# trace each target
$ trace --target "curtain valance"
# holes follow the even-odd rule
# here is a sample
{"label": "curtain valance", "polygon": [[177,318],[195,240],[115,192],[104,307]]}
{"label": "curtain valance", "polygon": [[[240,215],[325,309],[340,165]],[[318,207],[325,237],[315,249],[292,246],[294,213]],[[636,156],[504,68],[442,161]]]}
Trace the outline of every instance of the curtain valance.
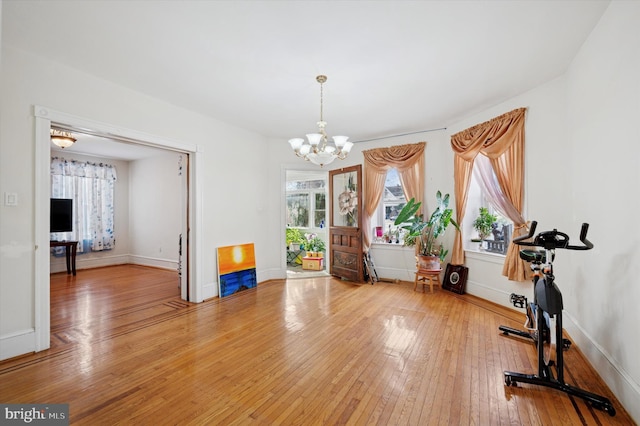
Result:
{"label": "curtain valance", "polygon": [[51,157],[50,174],[53,175],[72,176],[103,179],[113,180],[117,180],[116,168],[112,165],[100,163],[85,162],[74,160],[69,160],[58,157]]}

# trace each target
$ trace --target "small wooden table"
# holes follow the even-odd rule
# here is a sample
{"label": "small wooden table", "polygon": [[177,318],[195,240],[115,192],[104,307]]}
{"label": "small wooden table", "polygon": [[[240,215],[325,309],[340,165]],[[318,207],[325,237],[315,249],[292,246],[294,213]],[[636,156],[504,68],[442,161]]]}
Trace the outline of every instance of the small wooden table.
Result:
{"label": "small wooden table", "polygon": [[419,282],[422,282],[423,288],[423,292],[426,285],[430,285],[430,292],[433,293],[433,285],[441,285],[439,275],[442,269],[432,270],[420,269],[420,268],[416,271],[415,276],[414,291],[416,290]]}
{"label": "small wooden table", "polygon": [[75,277],[76,273],[76,258],[78,241],[50,241],[50,247],[65,247],[66,260],[67,274],[72,273]]}

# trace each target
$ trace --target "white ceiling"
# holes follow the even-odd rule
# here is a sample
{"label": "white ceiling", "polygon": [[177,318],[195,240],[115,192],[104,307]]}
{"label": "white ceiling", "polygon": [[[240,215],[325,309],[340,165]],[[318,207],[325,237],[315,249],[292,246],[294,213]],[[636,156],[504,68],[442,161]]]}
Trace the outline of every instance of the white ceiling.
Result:
{"label": "white ceiling", "polygon": [[76,132],[71,133],[77,139],[76,143],[67,148],[61,148],[51,143],[52,155],[57,155],[62,156],[66,152],[105,158],[132,161],[153,157],[162,154],[165,150],[141,144],[121,141],[110,138]]}
{"label": "white ceiling", "polygon": [[448,126],[459,119],[528,90],[563,74],[609,3],[605,1],[249,1],[110,1],[14,0],[2,2],[2,43],[41,55],[130,88],[269,137],[285,140],[314,131],[319,117],[319,86],[314,77],[325,73],[329,78],[324,87],[324,114],[329,135],[344,134],[357,141]]}

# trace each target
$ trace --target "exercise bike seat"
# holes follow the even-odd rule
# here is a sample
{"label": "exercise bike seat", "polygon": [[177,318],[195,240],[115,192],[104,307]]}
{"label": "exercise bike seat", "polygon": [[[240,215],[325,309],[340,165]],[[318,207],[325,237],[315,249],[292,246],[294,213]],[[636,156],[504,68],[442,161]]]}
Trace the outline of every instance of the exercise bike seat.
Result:
{"label": "exercise bike seat", "polygon": [[538,250],[526,249],[522,249],[519,253],[520,258],[528,262],[541,263],[546,263],[546,256],[544,251]]}

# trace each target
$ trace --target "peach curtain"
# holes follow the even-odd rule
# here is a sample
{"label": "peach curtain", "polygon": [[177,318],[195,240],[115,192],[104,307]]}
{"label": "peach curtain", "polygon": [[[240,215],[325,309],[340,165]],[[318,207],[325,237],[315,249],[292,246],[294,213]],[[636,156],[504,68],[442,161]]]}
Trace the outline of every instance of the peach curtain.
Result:
{"label": "peach curtain", "polygon": [[[525,232],[527,225],[522,218],[524,179],[524,125],[526,108],[519,108],[455,134],[451,136],[451,145],[455,154],[454,161],[454,173],[456,197],[456,220],[461,224],[463,219],[474,160],[479,153],[489,157],[495,173],[503,193],[513,206],[520,216],[511,219],[514,223],[513,238]],[[511,243],[506,256],[502,274],[512,280],[521,281],[526,280],[528,274],[524,262],[519,258],[518,251]],[[452,257],[452,264],[464,264],[464,253],[461,233],[456,233]]]}
{"label": "peach curtain", "polygon": [[393,168],[397,169],[406,199],[414,198],[418,201],[422,201],[424,192],[424,150],[427,142],[420,142],[416,144],[409,144],[363,151],[364,157],[364,200],[363,235],[363,249],[367,252],[371,244],[371,220],[383,196],[387,170]]}

